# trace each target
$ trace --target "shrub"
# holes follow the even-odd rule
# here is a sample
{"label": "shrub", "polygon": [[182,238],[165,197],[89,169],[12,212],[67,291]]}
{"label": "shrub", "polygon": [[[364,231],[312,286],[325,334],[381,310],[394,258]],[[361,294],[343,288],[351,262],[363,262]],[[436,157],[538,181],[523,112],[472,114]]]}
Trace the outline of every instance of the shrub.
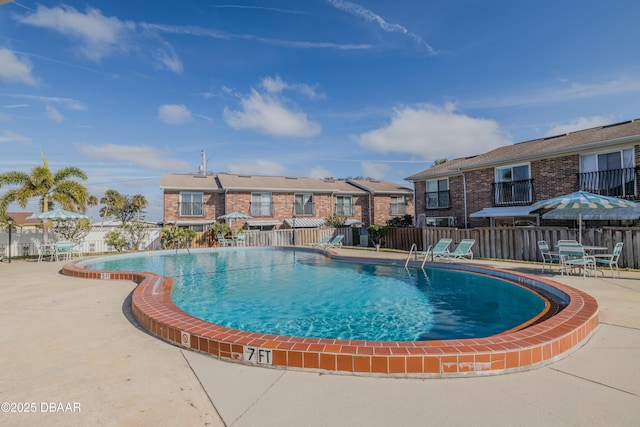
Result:
{"label": "shrub", "polygon": [[122,252],[127,244],[127,240],[125,236],[119,231],[114,230],[105,234],[105,242],[119,252]]}

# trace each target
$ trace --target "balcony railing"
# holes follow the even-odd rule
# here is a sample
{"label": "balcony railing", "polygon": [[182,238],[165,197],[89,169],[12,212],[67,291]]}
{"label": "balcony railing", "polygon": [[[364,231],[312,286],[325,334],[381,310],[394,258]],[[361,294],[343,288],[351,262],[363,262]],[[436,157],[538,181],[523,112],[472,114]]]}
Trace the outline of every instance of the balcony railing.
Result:
{"label": "balcony railing", "polygon": [[447,190],[443,191],[425,192],[425,205],[427,209],[450,208],[450,192]]}
{"label": "balcony railing", "polygon": [[252,202],[250,208],[251,206],[251,216],[258,217],[273,217],[273,202]]}
{"label": "balcony railing", "polygon": [[637,188],[637,168],[628,168],[608,170],[595,172],[578,173],[578,187],[582,190],[602,195],[626,199],[638,199]]}
{"label": "balcony railing", "polygon": [[200,217],[204,216],[204,204],[201,202],[179,202],[179,208],[180,216],[185,216]]}
{"label": "balcony railing", "polygon": [[294,203],[294,213],[295,215],[304,216],[315,216],[315,204],[313,203],[308,203],[304,204],[298,203]]}
{"label": "balcony railing", "polygon": [[494,198],[494,204],[499,206],[510,205],[528,205],[532,203],[533,185],[533,180],[528,178],[527,180],[523,180],[503,182],[496,182],[492,183]]}

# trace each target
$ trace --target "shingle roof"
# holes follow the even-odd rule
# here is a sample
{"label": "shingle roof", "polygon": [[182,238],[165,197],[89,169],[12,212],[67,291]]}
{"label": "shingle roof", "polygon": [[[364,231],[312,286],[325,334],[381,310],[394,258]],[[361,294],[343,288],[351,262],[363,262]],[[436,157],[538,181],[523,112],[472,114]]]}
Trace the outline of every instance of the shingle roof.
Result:
{"label": "shingle roof", "polygon": [[221,173],[214,175],[180,174],[166,174],[162,176],[160,188],[174,190],[192,190],[223,191],[227,189],[237,191],[300,192],[306,191],[316,193],[331,193],[357,195],[366,194],[370,191],[376,194],[412,194],[412,189],[389,181],[367,180],[342,180],[296,177],[252,175],[242,175]]}
{"label": "shingle roof", "polygon": [[218,174],[217,176],[222,188],[226,189],[241,190],[252,190],[281,191],[285,192],[296,191],[331,192],[355,194],[364,194],[364,191],[349,184],[343,180],[330,180],[313,178],[251,175]]}
{"label": "shingle roof", "polygon": [[561,135],[533,140],[500,147],[488,152],[471,157],[452,160],[425,170],[404,179],[413,181],[431,177],[448,175],[457,170],[468,170],[487,167],[520,160],[530,160],[579,152],[590,148],[640,140],[640,118],[629,121],[577,131]]}
{"label": "shingle roof", "polygon": [[160,186],[161,189],[188,190],[206,190],[210,191],[215,190],[221,190],[217,181],[215,175],[178,174],[166,174],[162,176]]}
{"label": "shingle roof", "polygon": [[346,182],[352,183],[357,186],[371,192],[375,194],[401,194],[403,193],[410,194],[414,193],[412,189],[393,182],[388,181],[372,180],[364,180],[350,179]]}

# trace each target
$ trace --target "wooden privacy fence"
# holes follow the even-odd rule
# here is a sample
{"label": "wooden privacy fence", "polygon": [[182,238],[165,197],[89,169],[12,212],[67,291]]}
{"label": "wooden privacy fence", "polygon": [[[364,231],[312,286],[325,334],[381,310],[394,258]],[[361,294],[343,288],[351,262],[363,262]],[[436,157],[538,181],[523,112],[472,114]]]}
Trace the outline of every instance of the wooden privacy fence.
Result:
{"label": "wooden privacy fence", "polygon": [[[560,227],[488,227],[469,229],[427,227],[425,228],[389,228],[384,239],[384,247],[394,249],[409,251],[414,242],[420,250],[424,250],[430,245],[435,245],[439,239],[447,237],[453,239],[451,250],[463,239],[475,239],[476,243],[472,249],[474,257],[481,258],[504,259],[522,261],[542,261],[537,246],[539,240],[546,240],[553,249],[558,240],[572,239],[578,241],[577,230]],[[590,246],[600,246],[609,248],[608,254],[612,252],[616,242],[624,242],[623,252],[619,261],[619,266],[635,269],[640,269],[640,227],[603,227],[583,230],[582,244]]]}

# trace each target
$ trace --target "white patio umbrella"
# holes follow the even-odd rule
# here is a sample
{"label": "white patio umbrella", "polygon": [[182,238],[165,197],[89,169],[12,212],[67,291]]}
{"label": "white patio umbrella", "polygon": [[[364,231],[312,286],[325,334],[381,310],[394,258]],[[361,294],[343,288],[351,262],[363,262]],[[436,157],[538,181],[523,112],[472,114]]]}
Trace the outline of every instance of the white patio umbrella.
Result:
{"label": "white patio umbrella", "polygon": [[[83,214],[65,210],[61,209],[52,209],[54,210],[34,214],[26,218],[29,219],[52,220],[56,221],[67,220],[73,220],[86,219],[89,217]],[[48,238],[47,227],[43,224],[43,241],[46,245]]]}
{"label": "white patio umbrella", "polygon": [[583,191],[578,191],[568,194],[536,202],[532,205],[539,208],[560,209],[572,209],[577,210],[579,227],[579,242],[582,243],[582,210],[585,208],[601,208],[605,209],[620,208],[631,208],[640,206],[634,202],[613,197],[605,196]]}

